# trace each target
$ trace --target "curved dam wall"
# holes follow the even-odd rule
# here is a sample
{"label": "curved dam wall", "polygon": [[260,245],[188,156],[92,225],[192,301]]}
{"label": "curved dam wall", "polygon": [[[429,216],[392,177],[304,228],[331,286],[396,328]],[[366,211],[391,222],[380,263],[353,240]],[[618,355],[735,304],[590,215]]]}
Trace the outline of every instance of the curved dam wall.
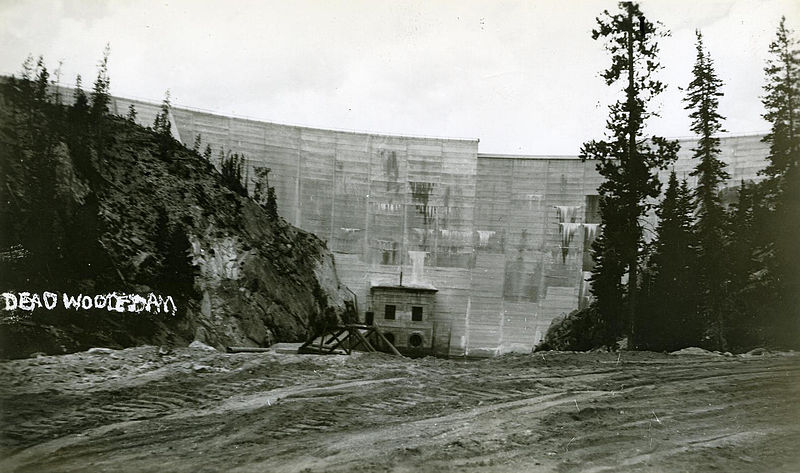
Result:
{"label": "curved dam wall", "polygon": [[[210,143],[215,163],[221,148],[246,155],[249,176],[254,176],[254,167],[270,167],[269,183],[275,187],[280,216],[323,239],[334,253],[340,279],[357,295],[362,318],[371,309],[380,325],[384,308],[371,306],[370,289],[373,285],[400,284],[400,279],[437,288],[432,330],[423,343],[434,345],[437,352],[458,356],[491,356],[513,351],[528,352],[540,341],[553,319],[586,304],[588,293],[586,280],[593,263],[588,250],[600,224],[596,189],[602,180],[591,162],[582,162],[574,156],[525,156],[478,154],[478,140],[413,137],[317,129],[229,117],[175,106],[171,115],[177,138],[190,145],[200,133],[203,147]],[[730,185],[758,178],[757,171],[764,167],[768,150],[758,134],[722,138],[722,158],[729,163]],[[124,114],[129,104],[135,105],[140,123],[150,125],[159,108],[157,104],[118,98],[111,103],[113,113]],[[682,140],[681,156],[674,167],[680,177],[691,178],[693,140]]]}

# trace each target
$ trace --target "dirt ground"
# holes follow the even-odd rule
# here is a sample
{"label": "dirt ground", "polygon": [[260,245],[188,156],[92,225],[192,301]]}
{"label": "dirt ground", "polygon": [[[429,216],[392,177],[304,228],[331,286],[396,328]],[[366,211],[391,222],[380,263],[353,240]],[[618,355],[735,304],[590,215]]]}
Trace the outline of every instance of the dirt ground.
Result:
{"label": "dirt ground", "polygon": [[403,359],[381,354],[324,356],[271,353],[226,354],[185,347],[163,355],[156,346],[0,362],[0,471],[41,472],[216,472],[392,471],[541,472],[799,472],[800,463],[800,354],[771,354],[743,357],[666,355],[649,353],[541,353],[482,360]]}

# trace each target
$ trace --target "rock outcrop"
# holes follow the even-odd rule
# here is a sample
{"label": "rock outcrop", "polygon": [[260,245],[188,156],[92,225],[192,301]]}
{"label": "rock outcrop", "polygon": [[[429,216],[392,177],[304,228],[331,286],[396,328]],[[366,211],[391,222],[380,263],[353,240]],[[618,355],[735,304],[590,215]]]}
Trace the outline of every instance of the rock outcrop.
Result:
{"label": "rock outcrop", "polygon": [[[169,138],[117,117],[104,117],[101,133],[86,133],[77,138],[75,130],[49,133],[51,145],[31,152],[16,130],[25,123],[12,113],[13,105],[7,98],[0,110],[0,126],[5,143],[0,153],[4,179],[1,200],[11,203],[0,212],[4,234],[0,249],[14,257],[0,258],[1,291],[49,291],[73,294],[152,293],[175,297],[177,314],[120,314],[103,310],[68,310],[60,305],[52,310],[0,310],[0,357],[20,357],[34,352],[63,353],[99,346],[125,347],[140,344],[190,344],[194,339],[219,349],[226,345],[264,346],[276,342],[301,342],[319,328],[354,316],[351,295],[338,281],[333,257],[320,239],[279,219],[270,219],[264,209],[251,199],[226,187],[219,173],[208,159]],[[31,233],[15,223],[22,221],[43,225],[36,213],[42,207],[41,218],[56,215],[53,241],[42,240],[41,232]],[[58,119],[48,118],[45,130],[59,127]],[[41,204],[34,193],[53,192]]]}

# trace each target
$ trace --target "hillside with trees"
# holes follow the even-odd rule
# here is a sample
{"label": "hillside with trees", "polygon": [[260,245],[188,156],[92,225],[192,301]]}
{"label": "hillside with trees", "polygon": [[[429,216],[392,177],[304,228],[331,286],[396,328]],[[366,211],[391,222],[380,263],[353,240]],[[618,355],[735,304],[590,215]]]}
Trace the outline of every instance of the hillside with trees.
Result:
{"label": "hillside with trees", "polygon": [[[109,114],[108,49],[99,64],[97,77],[88,95],[79,85],[69,97],[50,76],[42,58],[26,60],[19,77],[3,79],[0,94],[0,223],[0,284],[6,293],[57,294],[60,302],[54,309],[7,310],[0,326],[1,357],[27,356],[34,352],[53,354],[83,350],[95,346],[125,347],[145,343],[171,345],[199,340],[210,345],[267,345],[276,341],[303,341],[323,324],[331,325],[353,314],[351,296],[338,282],[331,255],[321,240],[284,222],[274,210],[274,191],[264,188],[260,205],[249,197],[240,172],[235,183],[230,177],[240,158],[224,160],[222,174],[206,157],[174,140],[170,132],[168,96],[153,127],[146,128],[133,123],[136,112],[132,107],[125,118]],[[88,310],[66,309],[60,300],[63,294],[91,297],[112,294],[150,294],[174,299],[174,313],[119,313],[98,307]]]}

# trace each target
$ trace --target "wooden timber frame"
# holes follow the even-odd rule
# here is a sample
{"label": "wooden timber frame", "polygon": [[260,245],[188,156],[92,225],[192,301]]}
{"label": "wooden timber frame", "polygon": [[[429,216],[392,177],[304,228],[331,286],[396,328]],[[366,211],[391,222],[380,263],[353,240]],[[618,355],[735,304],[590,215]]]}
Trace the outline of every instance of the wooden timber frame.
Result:
{"label": "wooden timber frame", "polygon": [[344,324],[330,330],[324,329],[322,334],[307,341],[298,349],[298,353],[305,354],[351,354],[353,350],[362,347],[363,351],[374,352],[380,351],[375,348],[376,344],[370,343],[370,338],[375,342],[382,342],[394,355],[403,356],[397,349],[383,334],[378,325]]}

